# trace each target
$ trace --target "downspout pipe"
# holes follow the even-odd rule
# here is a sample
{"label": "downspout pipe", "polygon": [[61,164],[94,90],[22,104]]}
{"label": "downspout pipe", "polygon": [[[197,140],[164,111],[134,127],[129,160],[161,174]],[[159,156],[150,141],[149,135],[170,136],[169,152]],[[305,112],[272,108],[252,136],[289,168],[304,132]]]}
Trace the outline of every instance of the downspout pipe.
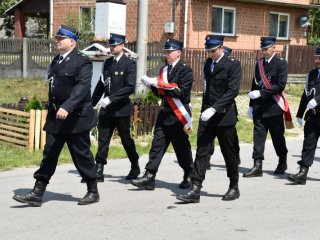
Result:
{"label": "downspout pipe", "polygon": [[53,0],[50,0],[49,13],[49,38],[51,38],[52,40],[53,36]]}
{"label": "downspout pipe", "polygon": [[188,1],[190,0],[185,0],[185,8],[184,23],[184,29],[183,44],[184,48],[188,47],[187,46],[187,33],[188,17]]}

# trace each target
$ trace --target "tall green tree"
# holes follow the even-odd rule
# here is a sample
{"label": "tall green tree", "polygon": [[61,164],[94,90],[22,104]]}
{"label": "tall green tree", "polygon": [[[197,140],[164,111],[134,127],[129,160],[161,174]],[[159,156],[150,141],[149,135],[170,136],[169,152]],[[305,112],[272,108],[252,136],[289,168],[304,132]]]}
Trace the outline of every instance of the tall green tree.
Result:
{"label": "tall green tree", "polygon": [[5,14],[5,11],[19,1],[17,0],[4,0],[0,1],[0,18],[3,18],[3,22],[0,26],[0,30],[3,30],[4,28],[6,36],[11,37],[13,34],[14,24],[14,20],[12,16],[9,16]]}

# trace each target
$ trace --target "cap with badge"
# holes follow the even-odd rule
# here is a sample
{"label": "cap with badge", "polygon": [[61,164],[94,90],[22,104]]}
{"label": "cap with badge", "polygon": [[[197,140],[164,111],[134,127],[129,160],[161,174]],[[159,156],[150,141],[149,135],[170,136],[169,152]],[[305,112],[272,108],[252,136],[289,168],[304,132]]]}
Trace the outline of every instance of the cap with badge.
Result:
{"label": "cap with badge", "polygon": [[78,31],[74,28],[66,26],[61,24],[57,33],[55,37],[66,38],[71,38],[75,40],[76,41],[80,40],[79,39],[79,35]]}
{"label": "cap with badge", "polygon": [[260,46],[263,50],[263,48],[268,48],[274,45],[276,41],[276,37],[261,37],[260,42]]}
{"label": "cap with badge", "polygon": [[320,47],[318,47],[315,49],[314,56],[320,57]]}
{"label": "cap with badge", "polygon": [[113,45],[117,45],[123,43],[125,43],[125,36],[123,35],[112,33],[110,33],[110,38],[108,40],[108,44],[112,46]]}
{"label": "cap with badge", "polygon": [[215,49],[223,45],[224,37],[225,36],[219,35],[207,35],[205,41],[205,48],[206,50],[210,50]]}
{"label": "cap with badge", "polygon": [[182,50],[183,46],[183,43],[177,40],[173,39],[167,39],[163,48],[163,50],[169,51],[172,50],[170,51],[177,50]]}
{"label": "cap with badge", "polygon": [[224,46],[223,51],[226,56],[230,56],[232,51],[232,49]]}

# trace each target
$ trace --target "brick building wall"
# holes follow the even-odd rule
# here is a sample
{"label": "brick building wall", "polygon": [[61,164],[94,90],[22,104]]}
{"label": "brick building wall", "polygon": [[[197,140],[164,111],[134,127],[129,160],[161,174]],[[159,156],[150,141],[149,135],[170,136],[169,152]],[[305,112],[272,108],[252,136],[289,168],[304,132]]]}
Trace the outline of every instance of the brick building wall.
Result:
{"label": "brick building wall", "polygon": [[[225,37],[225,45],[234,49],[259,49],[260,45],[260,36],[267,36],[269,32],[269,16],[270,12],[278,12],[290,14],[290,19],[289,40],[278,40],[278,47],[281,51],[284,44],[299,45],[306,45],[307,41],[305,37],[306,28],[302,28],[298,26],[297,21],[298,17],[308,13],[308,9],[296,8],[272,5],[225,0],[189,0],[187,34],[187,48],[203,48],[205,36],[211,34],[212,6],[215,5],[236,8],[236,36],[229,36]],[[184,27],[184,22],[185,0],[149,0],[148,11],[148,42],[159,41],[163,41],[168,37],[172,37],[183,41]],[[95,0],[54,0],[54,32],[56,32],[60,23],[65,23],[66,17],[72,13],[79,14],[80,6],[95,6]],[[126,0],[127,15],[126,20],[126,34],[129,42],[135,41],[137,32],[137,18],[138,0]],[[170,21],[175,21],[175,30],[174,34],[166,34],[164,30],[164,24]],[[310,0],[282,0],[286,2],[301,4],[308,4]]]}
{"label": "brick building wall", "polygon": [[54,11],[53,18],[53,24],[54,22],[53,29],[53,33],[56,33],[61,23],[62,24],[66,24],[67,18],[67,17],[72,15],[73,14],[77,15],[78,16],[80,12],[80,6],[95,6],[96,1],[94,0],[54,0],[53,7],[53,13]]}
{"label": "brick building wall", "polygon": [[[298,27],[297,20],[300,15],[308,13],[308,9],[291,8],[272,5],[248,3],[224,0],[209,0],[209,5],[207,0],[192,0],[189,8],[188,41],[187,46],[190,48],[203,48],[205,36],[212,33],[211,30],[212,8],[213,5],[236,8],[236,36],[225,36],[225,45],[231,48],[238,49],[259,49],[260,45],[260,36],[267,36],[269,33],[269,12],[278,12],[290,14],[289,35],[289,40],[278,40],[279,45],[289,44],[294,45],[306,45],[307,41],[305,37],[306,28]],[[279,46],[279,50],[281,50],[283,46]]]}

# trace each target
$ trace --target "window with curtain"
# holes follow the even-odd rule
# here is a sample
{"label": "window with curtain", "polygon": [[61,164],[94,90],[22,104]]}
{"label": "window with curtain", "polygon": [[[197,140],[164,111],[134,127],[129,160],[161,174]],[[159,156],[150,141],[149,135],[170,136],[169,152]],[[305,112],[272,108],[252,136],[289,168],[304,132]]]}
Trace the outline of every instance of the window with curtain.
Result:
{"label": "window with curtain", "polygon": [[212,32],[216,34],[229,35],[235,35],[235,9],[233,8],[216,6],[212,6]]}
{"label": "window with curtain", "polygon": [[288,39],[289,37],[289,20],[290,18],[289,14],[279,13],[270,13],[269,22],[269,36],[278,37],[276,38],[284,39]]}

